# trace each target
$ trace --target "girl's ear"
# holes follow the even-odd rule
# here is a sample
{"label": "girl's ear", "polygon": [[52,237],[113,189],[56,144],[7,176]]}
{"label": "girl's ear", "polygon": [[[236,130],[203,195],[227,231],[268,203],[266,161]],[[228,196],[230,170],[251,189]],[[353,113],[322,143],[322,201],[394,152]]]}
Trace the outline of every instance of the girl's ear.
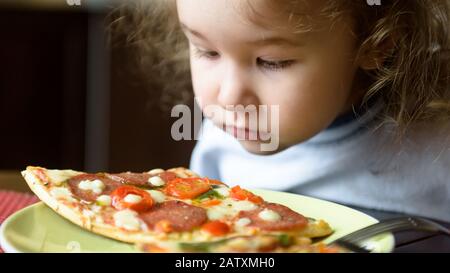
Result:
{"label": "girl's ear", "polygon": [[360,53],[358,59],[358,63],[360,68],[364,70],[376,70],[381,68],[386,59],[391,57],[395,47],[394,40],[390,37],[389,37],[378,43],[377,44],[373,43],[366,43],[361,46]]}

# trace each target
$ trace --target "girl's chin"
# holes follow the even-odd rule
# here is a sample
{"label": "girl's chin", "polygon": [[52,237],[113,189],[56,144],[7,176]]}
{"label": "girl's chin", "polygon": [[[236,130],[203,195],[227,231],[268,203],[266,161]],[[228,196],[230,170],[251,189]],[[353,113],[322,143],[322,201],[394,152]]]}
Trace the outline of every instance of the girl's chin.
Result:
{"label": "girl's chin", "polygon": [[264,144],[264,142],[260,141],[239,140],[238,140],[240,144],[247,152],[257,155],[271,155],[279,152],[280,151],[281,151],[280,147],[274,150],[270,150],[266,151],[268,149],[264,149],[262,148]]}

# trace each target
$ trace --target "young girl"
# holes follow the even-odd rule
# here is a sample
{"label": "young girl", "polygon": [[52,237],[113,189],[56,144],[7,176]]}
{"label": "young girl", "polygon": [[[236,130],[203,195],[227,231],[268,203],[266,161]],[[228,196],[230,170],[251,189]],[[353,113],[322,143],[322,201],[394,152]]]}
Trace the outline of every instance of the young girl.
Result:
{"label": "young girl", "polygon": [[[147,16],[140,17],[138,30],[132,34],[152,56],[151,63],[157,62],[160,80],[170,75],[178,93],[188,81],[178,79],[190,68],[193,90],[205,118],[201,137],[192,155],[191,169],[201,175],[224,181],[230,185],[239,184],[246,187],[288,191],[357,206],[393,211],[450,221],[450,206],[449,53],[449,2],[444,0],[384,0],[380,1],[352,0],[198,0],[148,1]],[[231,106],[255,106],[252,111],[260,115],[258,106],[277,106],[278,116],[265,131],[249,125],[249,114]],[[277,142],[276,148],[268,151],[260,149],[268,140],[262,134]],[[165,26],[153,27],[160,21],[169,21]],[[207,112],[208,106],[215,106],[215,113]],[[269,110],[268,115],[273,117],[274,112]],[[189,56],[190,66],[185,65]]]}

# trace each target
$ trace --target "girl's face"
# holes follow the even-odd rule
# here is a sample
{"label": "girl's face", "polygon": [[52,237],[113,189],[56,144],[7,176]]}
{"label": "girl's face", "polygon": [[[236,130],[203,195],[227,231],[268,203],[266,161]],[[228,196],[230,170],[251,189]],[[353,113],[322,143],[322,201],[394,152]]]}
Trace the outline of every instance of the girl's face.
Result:
{"label": "girl's face", "polygon": [[[343,20],[334,21],[322,18],[318,13],[326,5],[326,0],[309,0],[304,7],[296,7],[297,16],[289,16],[289,12],[281,11],[281,3],[289,1],[269,1],[278,3],[278,7],[268,5],[267,1],[255,0],[216,0],[212,1],[196,0],[177,0],[177,7],[180,23],[190,43],[191,67],[194,92],[207,117],[210,113],[204,111],[206,106],[216,105],[224,112],[229,105],[256,106],[256,112],[260,105],[279,105],[279,144],[278,151],[308,139],[327,127],[340,114],[350,109],[355,100],[353,81],[358,65],[355,59],[357,49],[356,40],[351,31],[351,23]],[[245,149],[253,153],[263,153],[260,148],[261,140],[246,140],[239,140]],[[235,117],[231,127],[246,128],[251,131],[257,129],[248,127],[248,122]],[[212,120],[218,127],[223,128],[225,120],[216,116]],[[303,23],[309,30],[299,32],[298,23]]]}

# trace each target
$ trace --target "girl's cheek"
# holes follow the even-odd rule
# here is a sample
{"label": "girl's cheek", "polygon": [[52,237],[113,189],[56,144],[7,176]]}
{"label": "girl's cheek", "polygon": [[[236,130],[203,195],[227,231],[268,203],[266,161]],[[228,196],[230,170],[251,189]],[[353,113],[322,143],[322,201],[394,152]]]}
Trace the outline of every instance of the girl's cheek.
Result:
{"label": "girl's cheek", "polygon": [[216,102],[215,98],[218,92],[219,86],[217,82],[212,79],[214,79],[213,75],[202,69],[195,68],[192,72],[192,78],[194,93],[195,97],[201,102],[201,105],[209,105]]}

